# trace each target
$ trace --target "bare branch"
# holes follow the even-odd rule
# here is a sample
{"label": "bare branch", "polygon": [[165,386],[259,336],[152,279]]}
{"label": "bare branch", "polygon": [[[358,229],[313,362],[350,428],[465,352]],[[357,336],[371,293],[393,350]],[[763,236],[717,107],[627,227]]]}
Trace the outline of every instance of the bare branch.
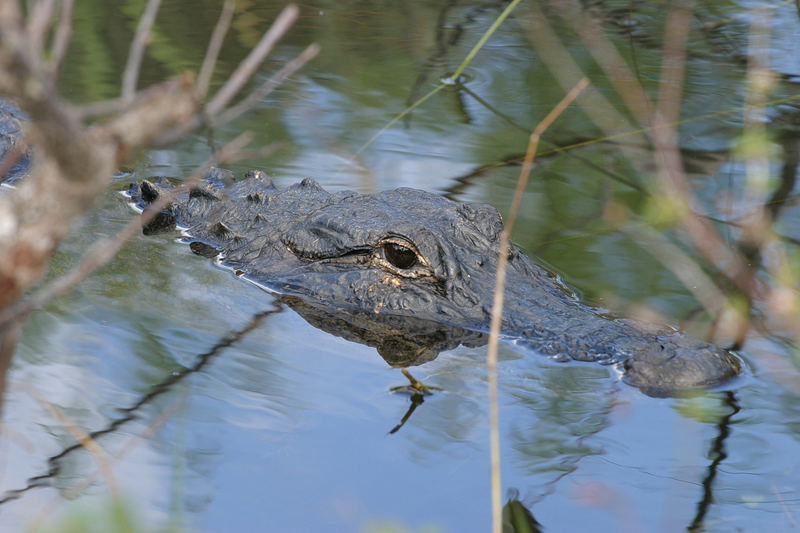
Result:
{"label": "bare branch", "polygon": [[225,108],[230,101],[239,91],[270,52],[279,39],[285,34],[297,18],[300,10],[294,5],[288,5],[280,14],[256,46],[240,64],[230,78],[208,104],[207,109],[208,114],[212,116],[217,114]]}
{"label": "bare branch", "polygon": [[196,84],[196,97],[199,101],[203,101],[207,94],[211,79],[221,47],[230,25],[236,3],[232,0],[226,0],[219,18],[211,37],[207,50]]}
{"label": "bare branch", "polygon": [[55,0],[38,0],[34,6],[26,28],[26,34],[28,42],[31,47],[31,55],[34,57],[39,57],[44,47],[45,37],[51,26],[55,4]]}
{"label": "bare branch", "polygon": [[62,61],[67,49],[72,30],[72,20],[74,0],[62,0],[61,9],[58,25],[55,32],[53,43],[51,50],[49,68],[51,78],[55,80]]}
{"label": "bare branch", "polygon": [[217,118],[213,120],[214,126],[220,126],[228,123],[234,120],[252,108],[260,102],[271,92],[288,78],[301,68],[318,54],[320,49],[316,43],[312,43],[296,57],[285,65],[268,80],[252,92],[245,98],[234,106],[228,109]]}
{"label": "bare branch", "polygon": [[[568,50],[547,20],[545,13],[538,7],[537,2],[532,2],[525,5],[527,11],[525,28],[527,37],[536,50],[538,56],[565,92],[573,87],[584,75],[581,68],[575,61]],[[608,136],[623,133],[629,134],[637,128],[606,99],[600,91],[587,91],[578,103],[583,111],[598,128]],[[632,156],[631,161],[637,160]]]}
{"label": "bare branch", "polygon": [[0,1],[0,26],[11,27],[19,27],[20,15],[19,2],[10,1]]}
{"label": "bare branch", "polygon": [[[162,146],[172,144],[190,132],[202,127],[204,118],[214,125],[227,123],[253,107],[274,88],[277,79],[284,80],[309,61],[319,52],[317,44],[310,45],[297,57],[286,65],[268,81],[263,84],[231,110],[224,112],[225,107],[236,94],[269,52],[280,37],[286,32],[297,16],[297,8],[291,5],[284,9],[253,51],[241,62],[232,76],[206,107],[206,117],[195,116],[193,120],[166,131],[152,142],[152,146]],[[217,116],[221,113],[225,116],[218,120]]]}
{"label": "bare branch", "polygon": [[[691,206],[694,202],[694,195],[683,169],[675,124],[680,117],[680,104],[683,86],[691,1],[678,2],[671,11],[667,22],[658,107],[653,119],[652,137],[655,150],[654,154],[661,185],[668,196],[680,200],[680,205]],[[740,254],[726,243],[709,221],[687,208],[680,219],[686,231],[696,248],[708,261],[729,278],[749,301],[753,301],[761,290],[754,271]]]}
{"label": "bare branch", "polygon": [[89,103],[73,107],[75,113],[82,119],[92,118],[120,112],[126,107],[127,103],[126,103],[122,97],[113,99]]}
{"label": "bare branch", "polygon": [[162,210],[168,206],[178,195],[194,186],[212,166],[231,160],[237,157],[245,145],[251,141],[252,136],[248,133],[243,133],[222,148],[217,154],[195,170],[187,180],[170,191],[160,196],[142,215],[131,220],[114,238],[96,242],[84,255],[82,261],[67,273],[55,280],[31,297],[9,308],[0,315],[0,331],[11,323],[22,320],[54,298],[63,294],[70,290],[98,268],[112,259],[122,247]]}
{"label": "bare branch", "polygon": [[674,2],[667,20],[667,25],[665,29],[665,41],[662,54],[661,71],[657,108],[656,112],[660,114],[667,123],[676,123],[680,118],[680,111],[685,75],[688,36],[690,24],[692,2],[688,0]]}
{"label": "bare branch", "polygon": [[646,93],[635,75],[631,72],[622,56],[612,42],[605,34],[599,22],[590,16],[581,4],[575,0],[569,0],[563,7],[568,9],[562,10],[562,17],[579,36],[584,43],[587,50],[603,71],[616,90],[619,96],[640,125],[645,126],[650,123],[651,105]]}
{"label": "bare branch", "polygon": [[137,30],[132,43],[123,77],[122,96],[123,100],[128,100],[132,99],[135,93],[138,80],[139,72],[140,67],[151,29],[162,0],[148,0],[147,5],[138,25]]}

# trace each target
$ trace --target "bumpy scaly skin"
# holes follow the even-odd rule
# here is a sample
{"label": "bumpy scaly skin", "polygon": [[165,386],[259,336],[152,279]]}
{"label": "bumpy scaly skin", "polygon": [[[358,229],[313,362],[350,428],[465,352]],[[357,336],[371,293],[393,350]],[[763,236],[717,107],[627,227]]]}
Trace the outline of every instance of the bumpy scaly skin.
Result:
{"label": "bumpy scaly skin", "polygon": [[[16,106],[4,98],[0,98],[0,161],[19,143],[23,133],[24,121],[24,115]],[[0,176],[0,182],[11,184],[15,182],[26,174],[30,165],[30,156],[27,152],[22,154],[14,165],[7,171],[5,175]]]}
{"label": "bumpy scaly skin", "polygon": [[[159,219],[162,226],[178,222],[193,241],[207,245],[241,275],[271,289],[331,309],[339,308],[363,316],[400,316],[481,332],[488,329],[502,220],[495,209],[486,205],[457,203],[426,192],[407,188],[362,195],[351,191],[329,193],[309,178],[280,192],[262,172],[252,171],[245,180],[233,184],[232,176],[218,169],[209,176],[207,183],[175,202]],[[510,250],[502,332],[539,352],[559,358],[623,365],[627,382],[653,395],[666,395],[721,383],[740,373],[740,361],[729,352],[671,330],[653,330],[632,321],[610,318],[583,304],[550,273],[514,248]],[[418,259],[409,268],[394,267],[387,258],[396,242],[414,251]],[[132,195],[145,205],[161,193],[162,187],[145,182],[132,188]]]}

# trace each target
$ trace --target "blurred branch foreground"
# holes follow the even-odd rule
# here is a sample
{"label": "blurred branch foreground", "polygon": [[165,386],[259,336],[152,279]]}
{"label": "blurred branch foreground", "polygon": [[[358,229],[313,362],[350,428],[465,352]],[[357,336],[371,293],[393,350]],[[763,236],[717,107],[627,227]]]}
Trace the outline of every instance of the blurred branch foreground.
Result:
{"label": "blurred branch foreground", "polygon": [[[51,256],[73,222],[86,211],[105,190],[111,175],[123,164],[136,158],[143,150],[172,143],[205,125],[219,126],[236,118],[317,53],[317,45],[312,45],[234,107],[227,107],[297,17],[298,8],[288,6],[223,86],[208,102],[204,102],[215,61],[233,15],[233,2],[226,3],[213,34],[197,82],[188,74],[136,92],[140,61],[161,0],[149,0],[133,40],[123,79],[122,96],[116,100],[80,109],[60,98],[57,88],[59,65],[69,41],[73,0],[63,0],[56,15],[56,0],[39,0],[24,18],[20,4],[13,0],[0,0],[0,93],[14,100],[30,116],[21,149],[12,150],[5,159],[19,157],[25,145],[37,147],[30,173],[15,189],[0,195],[0,402],[4,391],[5,377],[21,320],[51,296],[61,293],[106,261],[136,231],[127,231],[113,242],[103,243],[106,253],[98,253],[74,270],[69,282],[59,281],[23,302],[23,295],[36,284],[46,269]],[[236,154],[223,150],[209,164],[232,158]],[[0,161],[0,170],[12,167],[15,161]],[[130,227],[140,228],[138,219]],[[101,117],[90,125],[88,120]]]}

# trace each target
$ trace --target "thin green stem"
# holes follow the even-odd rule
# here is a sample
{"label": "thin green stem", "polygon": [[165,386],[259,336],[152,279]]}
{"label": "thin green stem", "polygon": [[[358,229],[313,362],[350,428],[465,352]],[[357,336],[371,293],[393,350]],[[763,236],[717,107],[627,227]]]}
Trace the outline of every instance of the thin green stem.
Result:
{"label": "thin green stem", "polygon": [[358,155],[369,146],[381,135],[395,124],[406,116],[406,115],[419,106],[446,86],[445,84],[438,85],[431,91],[412,104],[389,122],[375,134],[356,151],[355,155]]}
{"label": "thin green stem", "polygon": [[358,149],[354,155],[358,155],[373,143],[377,138],[416,108],[447,86],[453,85],[458,78],[497,29],[519,3],[522,0],[513,0],[494,22],[468,54],[453,74],[444,80],[432,90],[416,101],[395,117],[376,133]]}
{"label": "thin green stem", "polygon": [[514,8],[519,4],[521,0],[513,0],[494,22],[468,54],[453,74],[447,79],[447,83],[454,83],[496,30],[509,15]]}

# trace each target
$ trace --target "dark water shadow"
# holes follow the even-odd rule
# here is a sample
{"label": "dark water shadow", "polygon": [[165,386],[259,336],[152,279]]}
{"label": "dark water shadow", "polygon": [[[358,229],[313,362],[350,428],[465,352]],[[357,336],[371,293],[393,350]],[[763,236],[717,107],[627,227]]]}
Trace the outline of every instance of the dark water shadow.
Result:
{"label": "dark water shadow", "polygon": [[[94,440],[114,432],[127,423],[139,418],[139,412],[142,408],[173,388],[188,377],[202,370],[218,355],[224,350],[234,345],[260,326],[262,322],[267,316],[279,313],[283,310],[283,305],[277,301],[272,308],[254,315],[245,326],[227,335],[206,352],[198,355],[194,364],[178,371],[172,372],[162,381],[154,386],[136,401],[127,407],[118,409],[120,416],[112,420],[103,428],[88,434]],[[31,489],[48,486],[50,480],[58,476],[61,471],[61,461],[73,452],[85,448],[80,442],[65,448],[57,454],[50,456],[47,461],[49,467],[47,473],[29,478],[26,486],[22,488],[6,491],[0,499],[0,504],[20,498]]]}
{"label": "dark water shadow", "polygon": [[717,437],[712,441],[710,450],[707,455],[712,458],[702,482],[703,491],[701,499],[698,501],[695,515],[687,530],[692,533],[702,532],[706,530],[704,522],[706,516],[714,501],[713,484],[720,465],[728,457],[725,444],[731,433],[732,418],[742,410],[734,391],[724,391],[722,398],[723,404],[729,408],[729,413],[721,417],[717,423]]}

